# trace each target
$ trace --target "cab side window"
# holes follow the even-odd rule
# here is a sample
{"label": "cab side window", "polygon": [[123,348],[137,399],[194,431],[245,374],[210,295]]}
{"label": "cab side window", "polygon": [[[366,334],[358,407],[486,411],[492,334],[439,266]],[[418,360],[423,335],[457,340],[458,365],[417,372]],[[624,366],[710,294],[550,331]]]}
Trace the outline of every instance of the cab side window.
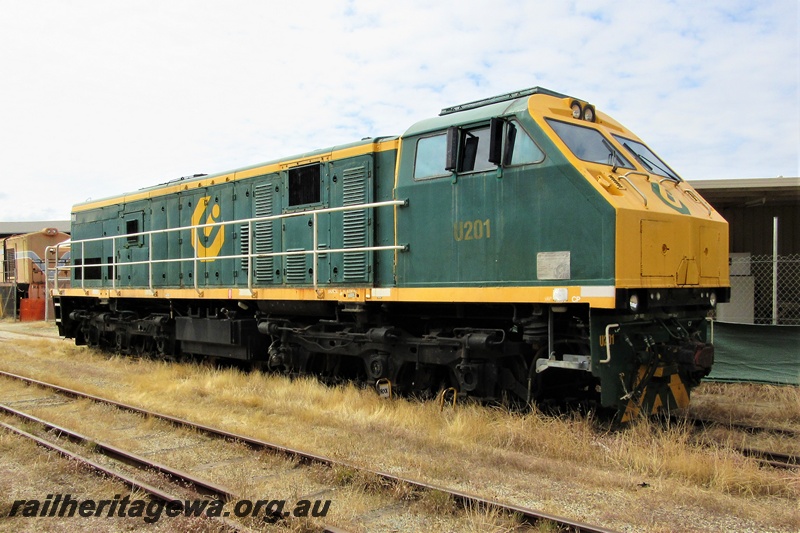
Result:
{"label": "cab side window", "polygon": [[481,172],[496,170],[498,166],[507,167],[542,162],[545,155],[517,121],[499,118],[493,118],[488,126],[468,128],[451,127],[448,132],[449,136],[446,168],[460,173]]}
{"label": "cab side window", "polygon": [[454,172],[459,173],[486,172],[497,169],[499,164],[503,167],[515,166],[542,162],[546,156],[516,120],[493,118],[490,125],[485,124],[468,128],[453,126],[446,131],[417,139],[413,177],[417,180],[448,176]]}
{"label": "cab side window", "polygon": [[414,179],[424,179],[449,174],[445,169],[446,133],[443,133],[432,136],[422,138],[417,141],[417,146],[414,170]]}
{"label": "cab side window", "polygon": [[461,144],[458,172],[463,172],[484,171],[496,168],[495,164],[489,161],[490,130],[488,126],[479,128],[471,129],[461,131]]}
{"label": "cab side window", "polygon": [[506,142],[513,142],[513,148],[510,166],[534,163],[538,163],[544,160],[544,153],[534,142],[522,128],[516,122],[512,121],[505,126],[510,129],[514,128],[514,134],[506,134]]}

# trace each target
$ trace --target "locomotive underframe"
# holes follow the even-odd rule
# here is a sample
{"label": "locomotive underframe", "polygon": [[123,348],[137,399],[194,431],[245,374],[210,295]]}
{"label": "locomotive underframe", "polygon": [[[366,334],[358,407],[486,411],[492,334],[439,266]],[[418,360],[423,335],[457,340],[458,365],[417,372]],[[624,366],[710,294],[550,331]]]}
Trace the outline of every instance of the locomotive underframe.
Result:
{"label": "locomotive underframe", "polygon": [[686,406],[689,390],[710,370],[714,349],[706,341],[703,310],[676,312],[661,310],[639,315],[617,311],[591,311],[588,305],[553,306],[532,304],[391,304],[341,305],[329,302],[306,302],[107,299],[64,297],[60,298],[59,334],[84,344],[119,353],[170,358],[216,358],[245,361],[259,368],[289,374],[313,374],[327,380],[353,380],[370,384],[388,379],[398,393],[429,397],[453,387],[460,395],[512,404],[577,402],[616,409],[622,417],[635,415],[642,405],[672,408]]}

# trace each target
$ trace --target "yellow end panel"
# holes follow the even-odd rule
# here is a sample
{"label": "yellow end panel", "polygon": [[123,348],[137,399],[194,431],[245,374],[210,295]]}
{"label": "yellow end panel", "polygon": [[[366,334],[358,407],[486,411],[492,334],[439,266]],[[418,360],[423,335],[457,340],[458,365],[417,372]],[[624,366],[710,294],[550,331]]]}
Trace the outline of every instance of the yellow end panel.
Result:
{"label": "yellow end panel", "polygon": [[692,234],[690,229],[684,234],[676,233],[674,221],[654,220],[641,220],[641,273],[642,277],[674,278],[676,286],[699,285],[699,269],[697,263],[697,259],[693,254],[695,247],[691,241]]}
{"label": "yellow end panel", "polygon": [[680,287],[729,286],[728,264],[728,225],[715,214],[714,219],[677,214],[673,215],[642,210],[617,209],[617,235],[616,268],[617,286],[626,288],[655,287],[671,288]]}
{"label": "yellow end panel", "polygon": [[684,257],[681,261],[677,272],[676,281],[679,286],[694,285],[699,285],[699,272],[696,259],[692,258]]}
{"label": "yellow end panel", "polygon": [[676,266],[680,264],[683,250],[680,244],[681,236],[673,232],[673,222],[662,220],[640,220],[640,244],[641,266],[641,277],[670,277],[676,274]]}
{"label": "yellow end panel", "polygon": [[699,257],[702,276],[713,278],[720,278],[723,274],[723,269],[726,270],[725,275],[727,277],[727,268],[723,268],[728,265],[728,242],[727,227],[705,225],[700,228],[700,252]]}

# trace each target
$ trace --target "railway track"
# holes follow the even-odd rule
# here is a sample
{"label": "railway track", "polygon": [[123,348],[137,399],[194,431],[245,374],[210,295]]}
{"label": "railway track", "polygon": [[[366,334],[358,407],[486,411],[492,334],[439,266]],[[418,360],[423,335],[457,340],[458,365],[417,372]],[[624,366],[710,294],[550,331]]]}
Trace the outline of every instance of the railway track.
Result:
{"label": "railway track", "polygon": [[760,462],[777,468],[796,469],[800,468],[800,457],[796,455],[770,451],[746,447],[735,447],[736,450],[743,455],[757,459]]}
{"label": "railway track", "polygon": [[[0,421],[0,426],[18,436],[32,441],[42,447],[54,451],[68,459],[73,460],[101,474],[120,481],[132,489],[141,491],[149,496],[166,504],[177,505],[176,510],[185,511],[183,502],[209,497],[222,501],[237,498],[230,490],[222,486],[158,463],[111,445],[92,440],[78,433],[1,404],[0,411],[26,422],[46,428],[51,434],[66,438],[73,443],[86,447],[92,447],[95,452],[121,464],[132,466],[143,471],[154,471],[162,475],[161,483],[142,479],[153,475],[136,477],[120,468],[104,464],[83,454],[68,449],[49,439],[37,436],[13,424]],[[226,517],[222,516],[213,518],[234,531],[246,531],[247,529]]]}
{"label": "railway track", "polygon": [[[112,406],[119,410],[142,415],[167,422],[178,427],[188,429],[198,434],[243,444],[252,450],[261,451],[284,457],[297,464],[319,466],[329,469],[355,473],[375,479],[381,487],[403,487],[418,495],[433,492],[444,495],[463,511],[471,512],[478,511],[512,516],[522,524],[533,525],[544,521],[552,523],[561,531],[588,533],[607,533],[611,530],[528,508],[504,503],[472,494],[380,471],[368,470],[354,464],[234,433],[108,399],[11,373],[0,371],[0,376],[45,389],[57,394]],[[203,480],[190,481],[196,477],[186,472],[175,471],[167,466],[151,463],[149,468],[154,468],[166,476],[192,484],[197,481],[198,490],[218,491],[218,497],[230,500],[239,497],[223,487],[211,483],[204,487]],[[124,459],[134,455],[124,450],[88,439],[111,455],[118,455]],[[70,435],[74,432],[46,421],[27,418],[29,422],[46,425],[50,430],[60,434]],[[19,418],[31,416],[10,407],[0,405],[0,409]],[[338,531],[330,526],[324,526],[325,531]],[[86,438],[79,434],[75,439]]]}
{"label": "railway track", "polygon": [[794,438],[800,437],[800,432],[791,429],[775,427],[754,426],[749,424],[736,422],[690,417],[673,417],[673,422],[687,422],[700,429],[705,429],[716,426],[741,431],[750,434],[760,434],[765,433],[772,434]]}
{"label": "railway track", "polygon": [[[700,431],[706,431],[717,427],[727,430],[739,431],[750,435],[761,434],[771,434],[789,438],[797,438],[798,432],[785,428],[753,426],[748,424],[689,417],[672,417],[672,423],[688,423]],[[800,468],[800,456],[791,454],[745,446],[728,445],[728,447],[745,456],[756,459],[759,463],[777,468],[796,469]]]}

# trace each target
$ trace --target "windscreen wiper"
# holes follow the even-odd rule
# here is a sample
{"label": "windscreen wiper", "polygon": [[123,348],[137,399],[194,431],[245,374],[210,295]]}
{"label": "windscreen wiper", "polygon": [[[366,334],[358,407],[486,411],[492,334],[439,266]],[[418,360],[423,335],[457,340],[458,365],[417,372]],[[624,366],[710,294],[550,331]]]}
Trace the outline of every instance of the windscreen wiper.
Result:
{"label": "windscreen wiper", "polygon": [[679,182],[680,178],[668,169],[664,168],[643,155],[637,152],[627,143],[623,143],[623,146],[634,155],[641,164],[649,171],[653,172],[654,167],[662,172],[665,177],[674,181]]}
{"label": "windscreen wiper", "polygon": [[611,162],[615,157],[618,162],[620,166],[625,166],[625,163],[621,156],[609,142],[605,139],[601,139],[603,144],[609,151],[609,163],[616,169],[617,165],[616,165]]}
{"label": "windscreen wiper", "polygon": [[647,170],[652,172],[653,168],[643,156],[637,152],[627,143],[623,143],[623,145],[629,152],[633,154],[636,158]]}

